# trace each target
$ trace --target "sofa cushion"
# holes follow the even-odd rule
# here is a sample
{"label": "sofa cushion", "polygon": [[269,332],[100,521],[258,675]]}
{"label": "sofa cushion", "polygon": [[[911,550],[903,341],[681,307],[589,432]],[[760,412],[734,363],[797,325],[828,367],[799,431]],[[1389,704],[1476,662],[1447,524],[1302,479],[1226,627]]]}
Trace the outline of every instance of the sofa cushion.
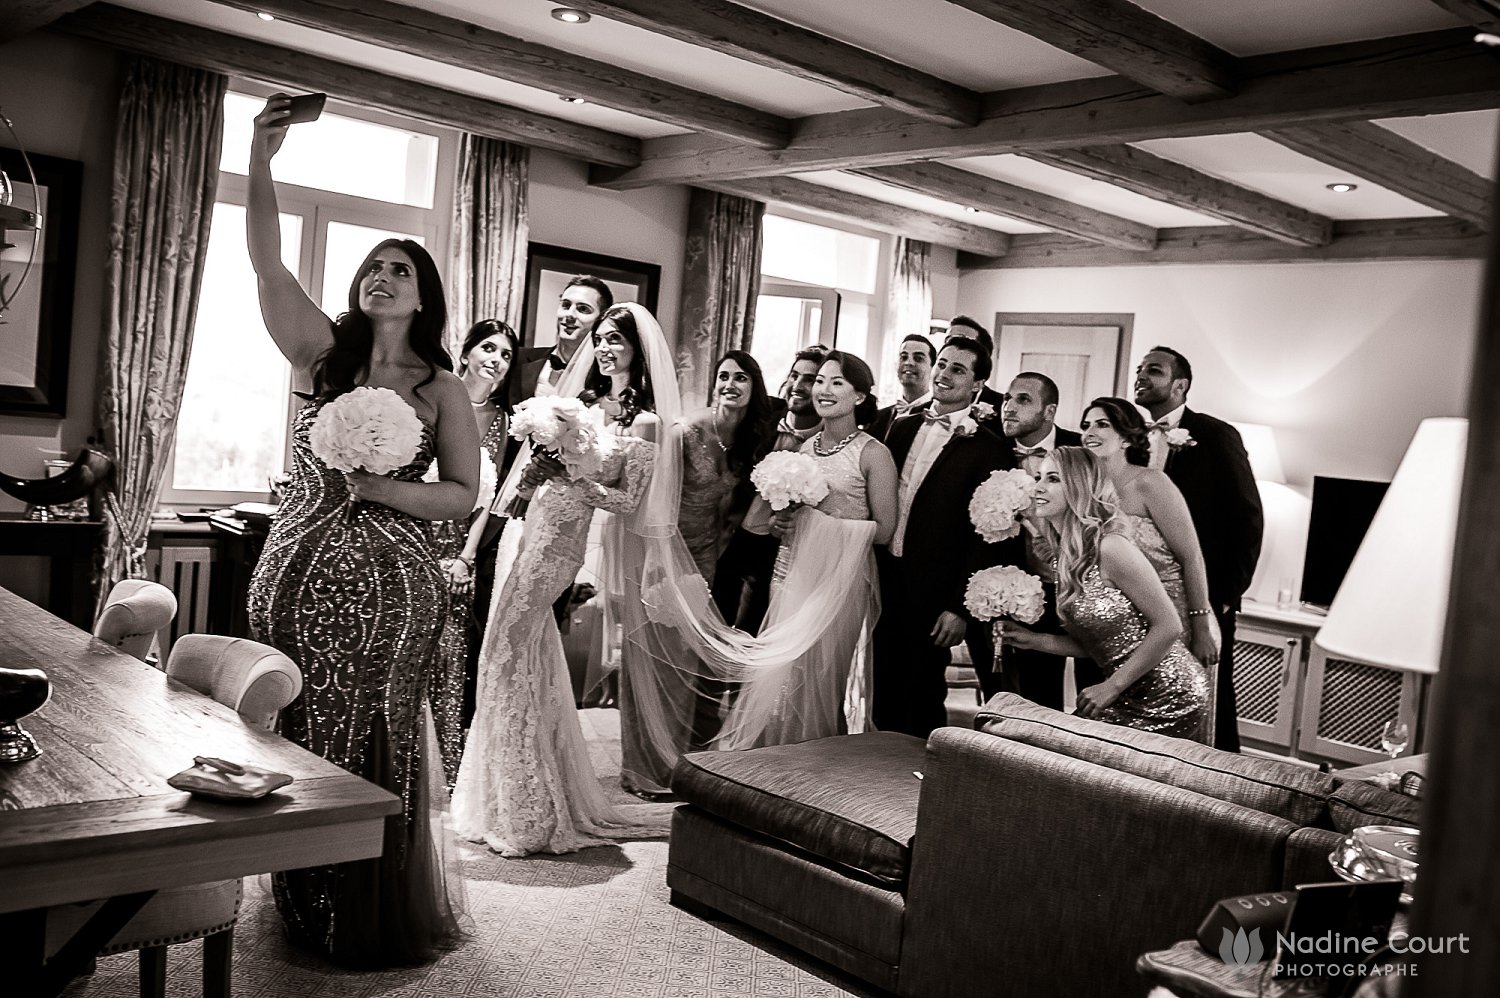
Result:
{"label": "sofa cushion", "polygon": [[1334,787],[1330,776],[1293,764],[1229,753],[1187,740],[1081,718],[1042,707],[1013,694],[1001,694],[990,700],[975,718],[975,729],[1080,759],[1281,817],[1298,825],[1329,826],[1326,798]]}
{"label": "sofa cushion", "polygon": [[1392,825],[1419,828],[1420,822],[1421,800],[1398,793],[1393,793],[1366,781],[1341,781],[1330,796],[1328,803],[1334,829],[1342,833],[1349,833],[1355,828],[1370,825]]}
{"label": "sofa cushion", "polygon": [[871,732],[733,752],[701,752],[684,755],[673,772],[670,788],[678,797],[722,819],[785,842],[822,859],[897,888],[905,884],[910,858],[910,843],[915,830],[920,781],[916,775],[925,763],[925,741],[892,732]]}

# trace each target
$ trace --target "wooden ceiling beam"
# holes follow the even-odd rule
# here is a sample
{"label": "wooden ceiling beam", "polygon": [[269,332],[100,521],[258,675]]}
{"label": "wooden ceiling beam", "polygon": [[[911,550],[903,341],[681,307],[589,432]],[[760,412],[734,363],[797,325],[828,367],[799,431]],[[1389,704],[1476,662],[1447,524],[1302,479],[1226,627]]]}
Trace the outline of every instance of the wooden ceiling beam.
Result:
{"label": "wooden ceiling beam", "polygon": [[1236,58],[1203,39],[1126,0],[948,0],[954,3],[1103,67],[1158,92],[1192,102],[1227,97],[1236,91]]}
{"label": "wooden ceiling beam", "polygon": [[982,97],[976,92],[857,47],[738,4],[715,0],[568,0],[578,9],[815,82],[921,119],[945,125],[974,125],[979,119]]}
{"label": "wooden ceiling beam", "polygon": [[169,59],[191,66],[257,80],[294,91],[318,90],[343,100],[506,141],[552,150],[594,163],[627,166],[639,160],[640,143],[638,139],[542,115],[488,100],[224,33],[100,3],[62,18],[55,24],[58,30],[138,53]]}
{"label": "wooden ceiling beam", "polygon": [[1225,221],[1235,226],[1296,245],[1317,246],[1328,243],[1332,235],[1332,219],[1127,145],[1108,145],[1069,150],[1047,150],[1022,153],[1026,158],[1096,179],[1133,192]]}
{"label": "wooden ceiling beam", "polygon": [[614,189],[826,170],[843,170],[923,160],[1124,143],[1159,138],[1235,133],[1324,120],[1363,120],[1500,107],[1500,60],[1473,43],[1470,29],[1455,29],[1246,58],[1241,64],[1245,74],[1237,95],[1194,105],[1147,90],[1118,76],[1014,89],[987,95],[984,118],[972,128],[951,128],[918,121],[885,109],[866,109],[811,116],[800,120],[795,138],[785,150],[764,151],[706,136],[674,136],[644,141],[642,165],[628,172],[595,172],[595,183]]}
{"label": "wooden ceiling beam", "polygon": [[1494,186],[1491,181],[1387,129],[1369,122],[1318,123],[1264,131],[1260,134],[1311,158],[1340,169],[1451,216],[1489,229]]}
{"label": "wooden ceiling beam", "polygon": [[851,172],[897,187],[1012,218],[1089,241],[1121,249],[1138,251],[1151,249],[1156,245],[1157,232],[1155,228],[996,179],[938,163],[916,163],[903,165],[862,169]]}
{"label": "wooden ceiling beam", "polygon": [[4,17],[0,17],[0,45],[47,26],[63,16],[89,4],[93,0],[10,0],[5,5]]}
{"label": "wooden ceiling beam", "polygon": [[1105,267],[1170,264],[1347,262],[1483,258],[1488,237],[1476,226],[1449,218],[1401,218],[1390,219],[1335,221],[1333,239],[1324,246],[1306,248],[1229,226],[1161,228],[1156,248],[1146,252],[1122,251],[1052,233],[1013,235],[1009,253],[997,262],[959,258],[959,267],[1008,268]]}
{"label": "wooden ceiling beam", "polygon": [[871,227],[955,248],[984,258],[1004,255],[1013,237],[1006,233],[973,225],[791,177],[767,177],[722,182],[705,186],[721,192],[857,221]]}
{"label": "wooden ceiling beam", "polygon": [[1500,32],[1500,3],[1495,0],[1431,0],[1437,5],[1466,21],[1489,32]]}
{"label": "wooden ceiling beam", "polygon": [[785,146],[793,126],[786,118],[559,49],[548,47],[417,7],[380,0],[220,0],[232,7],[269,14],[296,24],[566,96],[578,96],[600,105],[766,150]]}

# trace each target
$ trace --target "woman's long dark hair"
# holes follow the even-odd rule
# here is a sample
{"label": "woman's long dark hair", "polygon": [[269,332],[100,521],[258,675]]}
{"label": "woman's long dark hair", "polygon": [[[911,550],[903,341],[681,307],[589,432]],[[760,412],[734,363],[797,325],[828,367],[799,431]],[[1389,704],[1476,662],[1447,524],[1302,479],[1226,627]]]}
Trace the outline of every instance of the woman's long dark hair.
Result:
{"label": "woman's long dark hair", "polygon": [[429,374],[413,388],[415,393],[434,380],[437,370],[453,371],[453,363],[442,343],[447,314],[441,277],[431,257],[423,247],[411,240],[390,238],[382,241],[371,250],[355,274],[348,290],[348,310],[331,323],[334,343],[315,363],[312,372],[315,396],[325,402],[351,391],[368,372],[373,345],[373,325],[360,308],[360,285],[371,264],[378,254],[387,249],[398,249],[408,256],[414,268],[421,307],[412,317],[408,334],[408,344],[415,354],[428,365]]}
{"label": "woman's long dark hair", "polygon": [[[622,305],[609,308],[601,317],[592,334],[596,343],[604,321],[611,321],[632,346],[633,354],[629,369],[630,381],[620,398],[623,409],[616,421],[628,426],[639,412],[656,410],[650,373],[646,366],[645,355],[635,317],[629,309]],[[599,371],[596,363],[591,363],[585,387],[580,396],[587,403],[591,404],[607,396],[612,388],[612,377]]]}
{"label": "woman's long dark hair", "polygon": [[1084,410],[1083,417],[1092,409],[1100,409],[1122,438],[1127,463],[1147,468],[1150,463],[1150,445],[1148,429],[1143,418],[1135,406],[1127,400],[1116,397],[1100,397],[1092,400]]}
{"label": "woman's long dark hair", "polygon": [[862,427],[872,421],[878,411],[879,405],[873,391],[874,383],[873,373],[866,362],[859,357],[849,352],[835,350],[829,352],[824,358],[822,364],[837,363],[845,380],[849,382],[858,392],[865,394],[865,400],[857,404],[854,414],[856,425]]}
{"label": "woman's long dark hair", "polygon": [[457,370],[461,371],[466,365],[465,359],[480,342],[498,334],[504,335],[511,342],[512,358],[505,375],[490,392],[487,401],[496,403],[503,412],[512,413],[512,407],[509,397],[509,388],[521,364],[519,337],[509,325],[498,319],[484,319],[474,324],[466,334],[459,357]]}
{"label": "woman's long dark hair", "polygon": [[774,446],[779,416],[770,399],[760,365],[747,351],[733,349],[723,354],[714,366],[716,384],[717,373],[726,361],[733,361],[749,376],[751,384],[750,398],[742,419],[726,452],[726,462],[732,474],[743,477]]}

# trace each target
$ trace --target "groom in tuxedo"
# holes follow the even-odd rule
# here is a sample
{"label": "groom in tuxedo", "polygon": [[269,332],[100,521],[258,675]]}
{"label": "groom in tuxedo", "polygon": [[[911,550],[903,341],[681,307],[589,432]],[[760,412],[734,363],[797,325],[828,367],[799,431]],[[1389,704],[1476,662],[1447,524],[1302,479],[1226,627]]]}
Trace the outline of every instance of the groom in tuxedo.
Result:
{"label": "groom in tuxedo", "polygon": [[585,344],[604,313],[613,305],[613,294],[606,283],[593,275],[578,275],[570,279],[559,297],[556,318],[556,343],[552,346],[522,348],[516,361],[520,366],[516,376],[511,378],[510,399],[512,406],[535,395],[539,381],[545,376],[549,384],[555,386],[561,377],[561,373],[581,345]]}
{"label": "groom in tuxedo", "polygon": [[883,609],[874,636],[872,717],[876,727],[923,737],[946,722],[946,671],[953,647],[963,640],[971,621],[963,602],[971,572],[1002,561],[1002,546],[986,544],[972,527],[967,504],[979,484],[1002,465],[1004,443],[972,414],[974,391],[989,376],[990,356],[976,340],[958,335],[949,339],[934,364],[932,402],[894,420],[885,441],[899,470],[898,523],[888,548],[876,547]]}
{"label": "groom in tuxedo", "polygon": [[1252,580],[1262,543],[1263,511],[1247,453],[1238,431],[1226,422],[1188,408],[1185,401],[1194,376],[1188,360],[1176,350],[1158,345],[1145,355],[1136,371],[1135,401],[1151,414],[1151,467],[1164,470],[1185,498],[1202,549],[1211,604],[1221,632],[1215,722],[1217,747],[1231,751],[1239,751],[1232,659],[1236,617],[1242,595]]}

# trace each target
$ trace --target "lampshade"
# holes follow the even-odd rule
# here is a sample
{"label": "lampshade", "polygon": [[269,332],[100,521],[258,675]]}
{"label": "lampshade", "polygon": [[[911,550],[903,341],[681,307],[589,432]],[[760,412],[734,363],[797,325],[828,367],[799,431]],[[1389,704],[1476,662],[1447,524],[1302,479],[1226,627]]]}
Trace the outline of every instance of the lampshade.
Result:
{"label": "lampshade", "polygon": [[1261,482],[1269,482],[1285,485],[1286,481],[1272,427],[1262,424],[1234,422],[1232,424],[1240,434],[1249,456],[1254,478]]}
{"label": "lampshade", "polygon": [[1461,418],[1435,418],[1422,421],[1331,605],[1326,621],[1314,641],[1331,655],[1390,668],[1429,673],[1437,672],[1447,606],[1468,424]]}

